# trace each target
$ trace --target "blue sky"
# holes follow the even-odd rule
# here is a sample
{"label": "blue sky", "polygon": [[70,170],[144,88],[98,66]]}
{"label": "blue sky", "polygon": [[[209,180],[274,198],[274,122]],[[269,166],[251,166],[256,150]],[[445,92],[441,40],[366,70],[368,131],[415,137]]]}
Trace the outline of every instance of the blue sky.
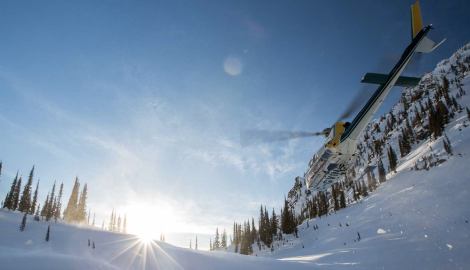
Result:
{"label": "blue sky", "polygon": [[[4,165],[0,185],[0,195],[3,199],[17,170],[26,177],[34,163],[36,167],[36,179],[41,178],[39,201],[43,202],[55,179],[65,184],[65,200],[69,197],[75,176],[88,185],[90,210],[97,213],[97,224],[108,218],[113,207],[121,214],[127,213],[130,232],[151,231],[167,233],[169,242],[185,246],[190,236],[198,233],[201,247],[208,246],[208,238],[218,225],[231,231],[233,220],[240,222],[258,214],[261,202],[279,212],[283,198],[292,186],[295,176],[304,174],[309,160],[322,142],[321,138],[305,139],[241,149],[239,142],[239,130],[246,128],[317,131],[332,125],[347,104],[363,88],[359,81],[368,70],[386,72],[395,64],[391,54],[400,55],[410,41],[410,7],[414,1],[157,1],[3,1],[0,5],[0,157]],[[468,11],[470,4],[465,1],[421,1],[424,25],[431,23],[437,28],[428,35],[437,42],[446,37],[447,41],[432,54],[423,55],[420,65],[408,71],[407,75],[417,75],[432,68],[470,40]],[[384,113],[399,99],[401,89],[395,88],[379,112]]]}

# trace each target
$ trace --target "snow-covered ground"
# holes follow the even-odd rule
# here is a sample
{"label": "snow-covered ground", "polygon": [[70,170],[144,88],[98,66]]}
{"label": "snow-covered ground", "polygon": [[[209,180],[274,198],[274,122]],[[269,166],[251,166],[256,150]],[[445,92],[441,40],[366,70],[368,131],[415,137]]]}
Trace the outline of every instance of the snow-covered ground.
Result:
{"label": "snow-covered ground", "polygon": [[[84,225],[74,225],[58,222],[33,221],[33,216],[29,216],[24,232],[19,232],[19,226],[23,217],[22,213],[1,210],[0,215],[0,269],[34,269],[38,270],[45,269],[49,270],[80,269],[160,269],[164,270],[177,269],[181,270],[202,269],[255,269],[259,270],[266,269],[310,269],[307,265],[299,265],[293,262],[275,260],[222,252],[199,251],[176,247],[159,241],[149,242],[142,241],[135,236],[110,232]],[[46,243],[45,239],[48,225],[50,225],[50,241]],[[95,242],[96,248],[88,247],[88,239]]]}

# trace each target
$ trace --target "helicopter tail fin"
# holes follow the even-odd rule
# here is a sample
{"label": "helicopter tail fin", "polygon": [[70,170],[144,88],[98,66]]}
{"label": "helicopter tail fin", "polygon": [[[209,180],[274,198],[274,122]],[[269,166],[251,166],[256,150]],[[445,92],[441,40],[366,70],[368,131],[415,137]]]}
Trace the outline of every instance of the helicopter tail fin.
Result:
{"label": "helicopter tail fin", "polygon": [[[423,25],[420,9],[419,5],[419,1],[416,1],[411,7],[411,23],[412,41],[420,31],[424,28]],[[416,50],[416,52],[426,53],[430,53],[432,51],[444,42],[446,39],[442,40],[439,44],[435,45],[435,42],[428,38],[429,37],[424,37],[422,41],[419,45]]]}

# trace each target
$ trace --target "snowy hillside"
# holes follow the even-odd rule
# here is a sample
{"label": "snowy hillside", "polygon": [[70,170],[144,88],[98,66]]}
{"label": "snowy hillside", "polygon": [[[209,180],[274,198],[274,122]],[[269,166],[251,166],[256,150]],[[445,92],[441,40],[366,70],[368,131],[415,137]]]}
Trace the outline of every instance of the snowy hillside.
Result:
{"label": "snowy hillside", "polygon": [[[299,227],[299,238],[288,235],[284,241],[275,241],[273,253],[267,248],[261,251],[253,245],[254,254],[284,260],[290,260],[318,265],[334,269],[345,267],[351,269],[468,269],[470,264],[469,220],[470,190],[470,170],[469,166],[470,148],[470,125],[466,109],[470,104],[470,97],[465,93],[470,93],[470,78],[467,69],[470,62],[470,45],[466,45],[451,57],[439,63],[434,71],[426,73],[417,87],[404,90],[401,101],[390,109],[397,121],[391,126],[391,113],[371,122],[360,139],[359,147],[361,154],[351,180],[356,184],[367,166],[377,165],[378,154],[376,144],[383,149],[380,156],[386,169],[389,164],[387,149],[391,146],[398,156],[397,173],[388,171],[385,182],[377,185],[377,190],[354,202],[352,185],[342,184],[350,202],[347,207],[325,217],[310,219],[307,204],[315,194],[308,194],[303,180],[300,176],[288,195],[288,199],[298,218],[303,221]],[[435,140],[429,132],[429,122],[423,111],[420,103],[424,104],[429,100],[435,104],[444,98],[449,112],[450,119],[441,136]],[[410,152],[402,156],[403,136],[408,124],[412,129]],[[449,82],[449,95],[446,99],[442,95],[444,76]],[[448,154],[444,148],[445,135],[450,139],[453,155]],[[328,192],[331,213],[333,206],[331,192]],[[319,225],[315,231],[313,225]],[[377,174],[377,168],[372,172]],[[358,231],[361,237],[358,241]]]}
{"label": "snowy hillside", "polygon": [[[49,269],[114,269],[182,269],[186,270],[197,269],[286,269],[294,267],[298,269],[307,269],[307,266],[299,265],[292,262],[283,262],[271,259],[265,259],[228,253],[201,251],[179,248],[166,243],[158,242],[144,242],[135,236],[131,235],[110,232],[84,225],[73,225],[60,222],[56,223],[52,222],[33,221],[33,216],[29,216],[24,231],[20,233],[19,228],[23,216],[22,213],[0,210],[0,269]],[[50,239],[47,243],[45,239],[48,225],[50,225]],[[96,249],[88,246],[88,239],[95,243]]]}

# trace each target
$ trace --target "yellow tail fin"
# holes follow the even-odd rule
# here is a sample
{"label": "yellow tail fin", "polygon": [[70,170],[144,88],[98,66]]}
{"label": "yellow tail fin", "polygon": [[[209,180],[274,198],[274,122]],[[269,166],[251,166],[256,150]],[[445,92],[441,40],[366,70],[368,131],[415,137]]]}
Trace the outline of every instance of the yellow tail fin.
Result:
{"label": "yellow tail fin", "polygon": [[419,5],[419,1],[417,1],[411,6],[412,26],[412,40],[423,28],[423,24],[420,9]]}

